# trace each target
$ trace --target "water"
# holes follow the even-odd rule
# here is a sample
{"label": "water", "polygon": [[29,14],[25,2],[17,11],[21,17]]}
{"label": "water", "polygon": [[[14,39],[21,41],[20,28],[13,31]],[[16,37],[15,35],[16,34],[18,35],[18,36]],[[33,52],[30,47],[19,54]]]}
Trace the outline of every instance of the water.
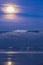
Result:
{"label": "water", "polygon": [[20,47],[19,51],[20,49],[21,51],[21,46],[22,48],[25,47],[32,47],[32,50],[38,50],[40,47],[41,49],[40,50],[43,50],[43,32],[35,33],[36,32],[31,33],[33,32],[21,32],[23,33],[19,32],[21,33],[15,32],[8,32],[0,34],[0,49],[7,49],[9,47],[13,47],[14,50],[19,48]]}
{"label": "water", "polygon": [[31,54],[27,53],[28,54],[23,53],[25,54],[14,54],[10,55],[6,54],[0,54],[0,65],[43,65],[43,54],[33,54],[29,53]]}
{"label": "water", "polygon": [[[1,51],[0,52],[3,51],[3,52],[6,51],[4,52],[9,51],[29,51],[27,52],[32,51],[38,51],[36,52],[40,51],[43,52],[43,32],[35,33],[34,31],[33,33],[31,32],[32,33],[28,32],[22,33],[24,32],[20,33],[13,32],[10,32],[6,33],[0,34],[0,49]],[[22,54],[18,53],[20,54],[16,53],[18,54],[13,53],[15,54],[10,54],[0,53],[0,61],[0,65],[43,65],[43,53],[34,53],[36,54],[32,53],[34,54],[30,53],[20,53]]]}

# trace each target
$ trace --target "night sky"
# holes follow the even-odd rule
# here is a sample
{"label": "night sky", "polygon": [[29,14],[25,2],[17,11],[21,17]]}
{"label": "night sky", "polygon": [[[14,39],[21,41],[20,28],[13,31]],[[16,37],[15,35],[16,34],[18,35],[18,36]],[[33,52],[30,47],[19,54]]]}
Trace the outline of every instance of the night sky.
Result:
{"label": "night sky", "polygon": [[[1,0],[0,3],[0,31],[4,30],[6,30],[4,31],[9,30],[21,29],[25,30],[23,29],[28,30],[43,30],[43,0]],[[7,20],[5,20],[3,16],[6,14],[2,11],[2,9],[5,3],[6,4],[7,3],[11,3],[15,5],[16,5],[19,10],[19,12],[14,14],[15,15],[14,19],[10,20],[5,19]],[[15,17],[16,17],[16,18],[15,19]]]}

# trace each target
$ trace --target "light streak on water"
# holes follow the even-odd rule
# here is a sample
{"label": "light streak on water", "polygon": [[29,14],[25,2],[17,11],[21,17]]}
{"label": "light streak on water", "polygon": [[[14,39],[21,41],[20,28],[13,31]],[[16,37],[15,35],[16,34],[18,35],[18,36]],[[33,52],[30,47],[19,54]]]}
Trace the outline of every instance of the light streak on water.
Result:
{"label": "light streak on water", "polygon": [[27,54],[25,53],[32,54],[43,54],[43,51],[7,51],[9,52],[5,51],[4,52],[0,52],[1,55],[1,53],[6,54]]}
{"label": "light streak on water", "polygon": [[10,60],[6,61],[8,62],[4,62],[4,65],[15,65],[15,63]]}

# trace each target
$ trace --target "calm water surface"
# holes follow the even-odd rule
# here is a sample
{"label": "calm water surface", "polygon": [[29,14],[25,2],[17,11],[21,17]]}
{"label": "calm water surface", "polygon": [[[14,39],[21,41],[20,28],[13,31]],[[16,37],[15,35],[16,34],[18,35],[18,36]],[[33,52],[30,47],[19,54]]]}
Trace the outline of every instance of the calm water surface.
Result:
{"label": "calm water surface", "polygon": [[33,54],[29,53],[31,54],[15,54],[11,55],[5,54],[0,54],[0,65],[43,65],[43,54]]}
{"label": "calm water surface", "polygon": [[[30,32],[25,32],[25,33],[16,33],[16,32],[9,32],[9,33],[0,34],[0,49],[4,49],[5,51],[8,50],[9,51],[9,50],[12,50],[12,51],[16,50],[15,51],[18,50],[18,51],[23,51],[24,49],[26,47],[25,51],[28,51],[31,50],[32,51],[33,50],[33,51],[43,51],[43,32],[35,33],[35,32],[32,32],[30,33]],[[12,54],[11,56],[10,54],[0,54],[0,65],[43,65],[43,54],[31,54],[31,53],[29,53],[27,54],[27,53],[24,53],[24,54]],[[14,47],[9,49],[9,47]],[[32,49],[29,48],[31,47]],[[19,48],[19,47],[21,47]],[[15,49],[17,49],[15,50]]]}

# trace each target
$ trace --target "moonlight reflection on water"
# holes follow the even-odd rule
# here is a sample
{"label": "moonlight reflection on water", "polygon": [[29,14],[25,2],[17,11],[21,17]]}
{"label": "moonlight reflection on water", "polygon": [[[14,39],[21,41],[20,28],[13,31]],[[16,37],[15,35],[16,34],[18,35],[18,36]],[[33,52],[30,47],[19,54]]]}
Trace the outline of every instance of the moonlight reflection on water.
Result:
{"label": "moonlight reflection on water", "polygon": [[5,62],[4,65],[14,65],[14,62],[8,61],[9,62]]}
{"label": "moonlight reflection on water", "polygon": [[8,58],[8,61],[4,62],[4,65],[14,65],[16,64],[12,61],[10,60],[13,58]]}

